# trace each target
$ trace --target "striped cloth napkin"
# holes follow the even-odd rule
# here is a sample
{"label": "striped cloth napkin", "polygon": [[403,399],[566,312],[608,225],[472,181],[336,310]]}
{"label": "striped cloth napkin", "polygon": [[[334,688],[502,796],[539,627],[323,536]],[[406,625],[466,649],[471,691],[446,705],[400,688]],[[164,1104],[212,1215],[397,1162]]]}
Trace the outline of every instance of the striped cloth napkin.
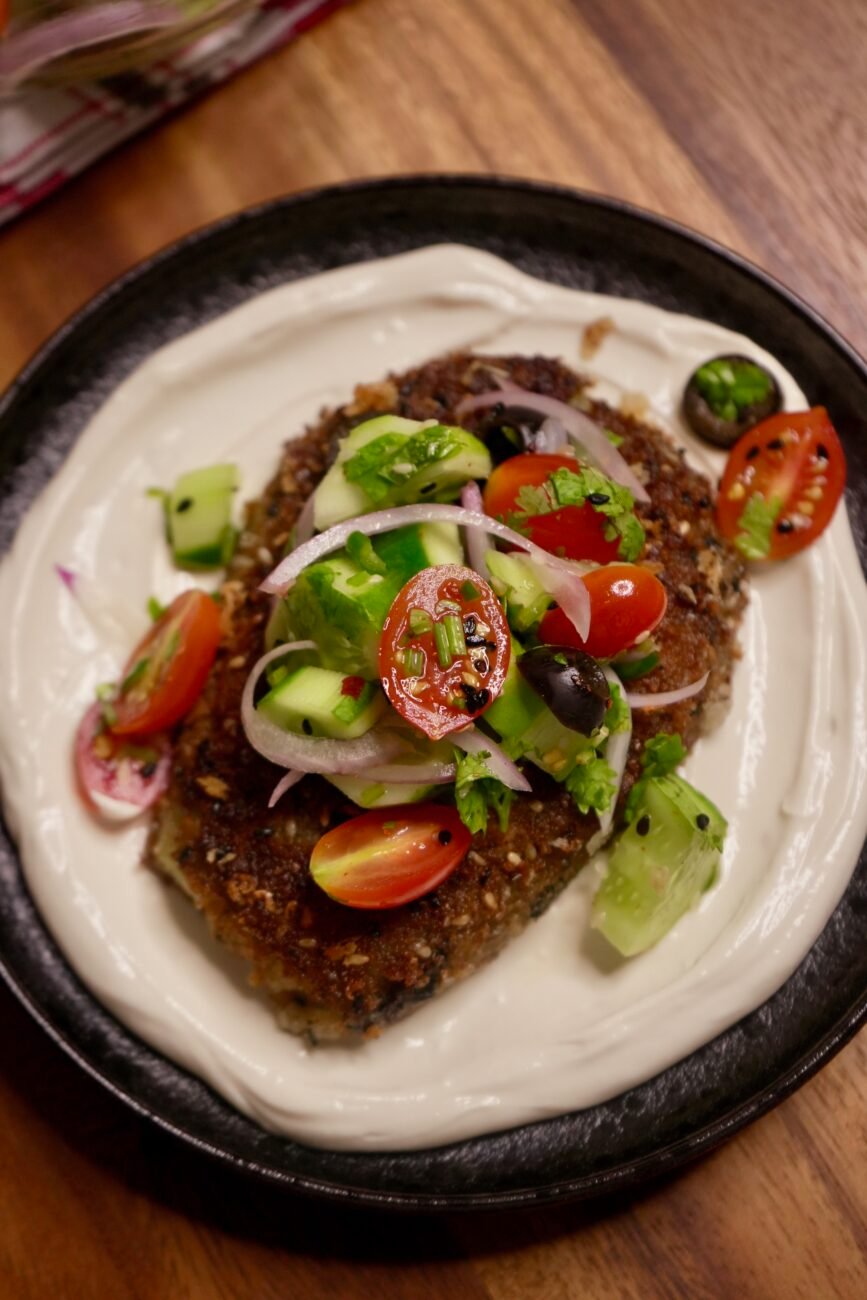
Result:
{"label": "striped cloth napkin", "polygon": [[230,24],[204,36],[143,72],[114,77],[105,81],[61,88],[26,87],[10,100],[0,101],[0,225],[13,220],[120,143],[271,51],[276,50],[348,0],[269,0],[268,8],[247,13]]}

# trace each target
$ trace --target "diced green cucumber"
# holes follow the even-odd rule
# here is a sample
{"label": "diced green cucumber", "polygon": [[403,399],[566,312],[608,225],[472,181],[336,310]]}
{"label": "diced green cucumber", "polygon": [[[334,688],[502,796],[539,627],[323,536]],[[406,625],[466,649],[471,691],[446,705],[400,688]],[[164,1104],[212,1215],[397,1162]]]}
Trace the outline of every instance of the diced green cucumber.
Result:
{"label": "diced green cucumber", "polygon": [[257,707],[260,712],[283,729],[301,734],[343,739],[354,739],[366,733],[382,715],[386,707],[386,700],[378,684],[366,682],[358,695],[344,693],[344,674],[315,666],[303,666],[292,671],[268,692]]}
{"label": "diced green cucumber", "polygon": [[165,503],[169,539],[175,561],[180,567],[195,568],[217,567],[227,562],[234,547],[235,533],[231,523],[232,497],[238,486],[237,468],[231,464],[220,464],[188,472],[180,476]]}
{"label": "diced green cucumber", "polygon": [[423,524],[406,527],[371,539],[375,552],[386,563],[386,574],[369,574],[357,567],[345,552],[339,552],[307,568],[272,615],[265,639],[313,639],[317,644],[322,665],[335,670],[369,676],[378,676],[377,664],[379,641],[384,620],[399,589],[418,571],[433,564],[462,562],[463,555],[455,526]]}
{"label": "diced green cucumber", "polygon": [[347,797],[362,808],[368,809],[422,801],[435,791],[436,786],[392,783],[373,783],[363,778],[344,776],[328,776],[328,780]]}
{"label": "diced green cucumber", "polygon": [[517,660],[523,650],[519,643],[513,638],[511,644],[511,653],[509,665],[500,693],[492,705],[486,710],[485,720],[503,740],[521,739],[545,707],[539,696],[534,692],[518,669]]}
{"label": "diced green cucumber", "polygon": [[623,831],[610,855],[607,871],[594,898],[592,923],[623,956],[633,956],[655,945],[694,904],[716,879],[727,823],[714,805],[678,775],[647,778],[631,824]]}
{"label": "diced green cucumber", "polygon": [[341,442],[334,462],[315,490],[314,501],[314,526],[317,531],[323,531],[335,524],[362,514],[371,509],[367,496],[359,486],[347,480],[342,469],[343,463],[364,446],[379,437],[390,434],[408,436],[419,429],[420,422],[386,414],[358,424]]}
{"label": "diced green cucumber", "polygon": [[439,425],[434,421],[419,422],[386,415],[363,423],[355,428],[341,444],[335,462],[316,489],[314,501],[314,525],[320,531],[336,523],[373,510],[425,501],[445,501],[454,499],[468,479],[487,477],[491,470],[490,456],[483,443],[460,427]]}
{"label": "diced green cucumber", "polygon": [[510,626],[518,633],[525,633],[535,627],[544,615],[552,600],[531,561],[520,554],[492,551],[485,556],[493,588],[504,602]]}

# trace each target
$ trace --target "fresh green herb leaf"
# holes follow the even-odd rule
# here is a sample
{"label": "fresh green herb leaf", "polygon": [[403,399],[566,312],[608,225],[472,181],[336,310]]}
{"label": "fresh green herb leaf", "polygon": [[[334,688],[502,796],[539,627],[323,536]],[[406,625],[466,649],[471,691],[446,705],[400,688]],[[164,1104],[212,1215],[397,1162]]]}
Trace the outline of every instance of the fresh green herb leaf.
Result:
{"label": "fresh green herb leaf", "polygon": [[633,658],[614,661],[613,666],[624,682],[631,682],[644,676],[660,663],[660,656],[657,650],[652,648],[642,657],[637,659]]}
{"label": "fresh green herb leaf", "polygon": [[660,733],[646,741],[641,757],[642,775],[632,788],[627,798],[624,813],[624,820],[629,824],[634,818],[638,807],[642,801],[646,781],[672,774],[687,756],[687,751],[679,734]]}
{"label": "fresh green herb leaf", "polygon": [[739,531],[735,538],[735,546],[745,558],[752,560],[764,559],[769,554],[773,526],[783,506],[783,499],[774,495],[767,503],[761,493],[756,492],[749,497],[738,521]]}
{"label": "fresh green herb leaf", "polygon": [[456,766],[455,789],[456,807],[463,822],[473,834],[483,832],[487,827],[490,812],[495,812],[501,832],[507,831],[514,792],[491,775],[487,763],[490,753],[485,751],[475,754],[467,754],[455,747],[454,754]]}
{"label": "fresh green herb leaf", "polygon": [[354,563],[361,569],[369,574],[384,574],[387,570],[386,564],[377,554],[368,536],[357,530],[352,532],[346,540],[345,549]]}
{"label": "fresh green herb leaf", "polygon": [[151,620],[155,622],[159,620],[165,612],[166,608],[156,597],[152,596],[148,599],[147,606],[147,611]]}
{"label": "fresh green herb leaf", "polygon": [[346,724],[350,724],[356,720],[372,700],[376,688],[372,683],[366,682],[357,696],[348,694],[342,695],[339,701],[332,710],[332,714],[335,719]]}
{"label": "fresh green herb leaf", "polygon": [[608,808],[616,793],[616,780],[614,772],[604,758],[594,755],[585,762],[579,762],[563,780],[563,784],[572,796],[579,811],[584,815],[592,809],[601,812]]}
{"label": "fresh green herb leaf", "polygon": [[459,449],[459,441],[447,426],[431,425],[408,437],[396,434],[384,434],[362,447],[344,463],[343,470],[348,481],[358,484],[373,503],[382,502],[396,486],[404,483],[426,468],[450,457]]}
{"label": "fresh green herb leaf", "polygon": [[771,391],[772,383],[771,377],[759,366],[751,362],[718,358],[703,365],[695,372],[694,381],[699,391],[712,412],[720,418],[733,423],[737,422],[748,407],[765,401]]}
{"label": "fresh green herb leaf", "polygon": [[604,724],[607,728],[610,735],[629,729],[631,722],[631,712],[623,693],[616,684],[611,684],[611,703],[606,713]]}
{"label": "fresh green herb leaf", "polygon": [[604,429],[603,432],[605,436],[613,446],[618,447],[622,444],[624,440],[623,436],[618,434],[612,430],[608,429]]}
{"label": "fresh green herb leaf", "polygon": [[553,512],[567,506],[589,504],[606,519],[605,535],[607,540],[620,539],[618,554],[624,561],[632,561],[641,553],[645,538],[643,527],[634,512],[634,499],[630,491],[592,467],[584,466],[576,471],[563,467],[553,471],[545,484],[538,486],[524,485],[516,496],[517,510],[510,515],[508,522],[518,530],[526,532],[531,518]]}

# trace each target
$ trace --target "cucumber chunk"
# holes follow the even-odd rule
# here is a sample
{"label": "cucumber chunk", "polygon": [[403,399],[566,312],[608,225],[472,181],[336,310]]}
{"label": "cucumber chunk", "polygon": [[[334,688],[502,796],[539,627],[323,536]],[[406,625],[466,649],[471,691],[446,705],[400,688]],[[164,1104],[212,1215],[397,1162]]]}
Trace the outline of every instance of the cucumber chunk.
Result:
{"label": "cucumber chunk", "polygon": [[510,627],[519,634],[526,633],[536,626],[544,615],[552,601],[551,595],[545,588],[532,563],[527,557],[512,553],[491,551],[485,556],[493,588],[504,602]]}
{"label": "cucumber chunk", "polygon": [[237,468],[231,464],[220,464],[187,472],[179,477],[165,504],[168,534],[175,562],[181,567],[194,569],[218,567],[228,562],[234,548],[235,532],[231,523],[232,497],[238,486]]}
{"label": "cucumber chunk", "polygon": [[280,727],[296,733],[349,740],[364,735],[382,715],[386,707],[386,700],[378,684],[366,682],[357,696],[344,691],[345,674],[314,666],[303,666],[291,672],[274,686],[258,705],[258,710]]}
{"label": "cucumber chunk", "polygon": [[727,823],[717,808],[680,776],[671,775],[642,780],[642,793],[631,823],[621,834],[609,858],[608,869],[594,897],[592,923],[623,956],[633,956],[655,945],[694,904],[716,879]]}
{"label": "cucumber chunk", "polygon": [[348,481],[343,471],[343,464],[366,444],[380,437],[392,434],[407,437],[418,430],[421,423],[392,415],[385,415],[364,422],[355,427],[346,438],[341,441],[335,461],[317,487],[314,496],[314,526],[317,531],[323,531],[335,524],[364,513],[372,508],[363,490],[356,484]]}

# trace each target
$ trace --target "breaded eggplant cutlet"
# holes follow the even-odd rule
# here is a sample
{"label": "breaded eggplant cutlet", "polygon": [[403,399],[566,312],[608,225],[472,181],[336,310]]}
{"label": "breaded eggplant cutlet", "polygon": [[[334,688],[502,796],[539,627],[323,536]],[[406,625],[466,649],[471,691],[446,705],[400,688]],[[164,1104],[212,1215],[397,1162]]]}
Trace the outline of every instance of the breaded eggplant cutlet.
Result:
{"label": "breaded eggplant cutlet", "polygon": [[[552,359],[454,354],[370,386],[359,386],[353,401],[286,445],[278,471],[260,499],[247,505],[244,533],[222,589],[223,642],[204,694],[179,731],[170,788],[155,808],[146,854],[147,863],[175,880],[204,914],[215,936],[251,965],[250,981],[268,991],[282,1026],[320,1042],[374,1033],[492,958],[533,919],[543,914],[588,858],[587,845],[599,828],[595,814],[581,816],[567,791],[536,768],[528,770],[534,792],[516,797],[505,834],[492,817],[462,863],[436,890],[402,907],[374,912],[335,903],[312,880],[308,866],[312,849],[324,832],[359,811],[324,779],[308,776],[269,811],[267,799],[281,772],[252,750],[241,727],[240,702],[244,682],[261,652],[270,599],[257,588],[282,553],[300,509],[333,458],[337,441],[364,419],[382,413],[462,425],[484,438],[489,411],[457,418],[461,398],[488,390],[498,377],[564,401],[575,400],[587,382]],[[702,694],[665,709],[637,711],[620,804],[637,776],[643,742],[658,732],[678,732],[688,748],[717,721],[729,696],[738,624],[745,603],[743,563],[715,529],[711,487],[662,433],[597,401],[583,401],[593,419],[622,438],[621,453],[646,485],[651,501],[637,509],[648,539],[641,563],[652,567],[666,587],[669,607],[655,634],[661,662],[640,684],[643,691],[666,691],[710,673]]]}

